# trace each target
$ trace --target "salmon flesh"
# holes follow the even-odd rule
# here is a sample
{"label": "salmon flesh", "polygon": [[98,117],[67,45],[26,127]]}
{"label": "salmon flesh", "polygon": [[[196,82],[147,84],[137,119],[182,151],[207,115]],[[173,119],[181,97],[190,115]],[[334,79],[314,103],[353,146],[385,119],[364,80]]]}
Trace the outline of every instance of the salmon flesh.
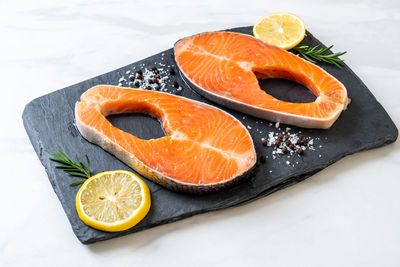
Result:
{"label": "salmon flesh", "polygon": [[[252,139],[248,131],[237,119],[225,112],[209,105],[182,97],[159,92],[117,87],[106,85],[98,85],[85,92],[75,106],[75,118],[77,127],[84,138],[93,143],[98,145],[115,156],[142,175],[170,189],[178,191],[199,194],[213,192],[236,183],[247,177],[255,165],[256,161],[256,154]],[[163,127],[167,136],[155,139],[144,140],[123,131],[115,127],[106,119],[106,115],[129,112],[142,112],[161,119]]]}
{"label": "salmon flesh", "polygon": [[[211,100],[224,106],[267,120],[284,123],[306,128],[319,128],[326,129],[332,126],[349,102],[345,86],[335,78],[318,66],[291,53],[255,38],[249,35],[230,32],[210,32],[196,35],[179,40],[174,47],[176,62],[181,72],[198,93]],[[280,78],[292,80],[303,85],[312,91],[317,97],[315,101],[310,103],[294,103],[278,100],[261,89],[258,82],[258,78]]]}

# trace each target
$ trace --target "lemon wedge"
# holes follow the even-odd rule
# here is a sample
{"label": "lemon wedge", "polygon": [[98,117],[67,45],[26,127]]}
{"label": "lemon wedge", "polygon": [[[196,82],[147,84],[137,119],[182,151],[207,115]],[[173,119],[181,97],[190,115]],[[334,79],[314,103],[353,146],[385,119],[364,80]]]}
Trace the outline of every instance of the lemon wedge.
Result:
{"label": "lemon wedge", "polygon": [[290,13],[283,12],[279,13],[274,13],[266,16],[261,19],[254,25],[253,29],[253,33],[255,37],[260,39],[271,44],[287,50],[293,48],[303,40],[305,36],[305,26],[303,21],[298,17]]}
{"label": "lemon wedge", "polygon": [[103,172],[93,176],[84,182],[76,196],[76,208],[80,219],[86,224],[96,229],[111,232],[122,231],[131,228],[143,219],[149,211],[151,203],[150,192],[146,184],[141,179],[131,172],[122,170]]}

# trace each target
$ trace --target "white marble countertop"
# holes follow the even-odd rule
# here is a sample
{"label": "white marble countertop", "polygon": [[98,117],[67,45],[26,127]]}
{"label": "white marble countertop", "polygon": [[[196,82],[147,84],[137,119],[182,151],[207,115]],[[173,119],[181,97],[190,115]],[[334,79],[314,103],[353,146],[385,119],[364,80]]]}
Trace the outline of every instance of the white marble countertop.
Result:
{"label": "white marble countertop", "polygon": [[1,216],[0,225],[0,266],[146,266],[366,266],[400,266],[400,141],[385,147],[360,153],[345,158],[303,182],[245,206],[201,215],[120,238],[87,246],[80,243],[73,233],[71,227],[24,130],[21,117],[24,106],[34,98],[128,64],[170,47],[179,38],[199,32],[252,24],[263,15],[277,11],[290,11],[302,17],[308,29],[325,44],[335,44],[334,51],[348,50],[345,61],[365,83],[385,108],[396,124],[400,127],[400,49],[400,5],[398,1],[302,1],[218,1],[214,0],[200,1],[112,1],[108,0],[92,1],[79,0],[63,1],[42,0],[30,1],[0,1],[0,67],[3,119],[0,135],[1,184],[0,189]]}

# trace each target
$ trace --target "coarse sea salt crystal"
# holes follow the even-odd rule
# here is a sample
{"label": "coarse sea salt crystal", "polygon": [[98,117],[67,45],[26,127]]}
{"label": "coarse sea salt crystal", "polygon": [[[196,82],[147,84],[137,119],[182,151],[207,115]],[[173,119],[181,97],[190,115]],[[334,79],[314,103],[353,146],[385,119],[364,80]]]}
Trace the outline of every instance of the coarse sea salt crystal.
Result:
{"label": "coarse sea salt crystal", "polygon": [[123,75],[119,80],[118,82],[121,82],[119,83],[126,81],[126,80]]}
{"label": "coarse sea salt crystal", "polygon": [[125,74],[130,74],[131,71],[129,70],[125,72],[127,73]]}
{"label": "coarse sea salt crystal", "polygon": [[268,137],[268,146],[270,146],[274,143],[276,142],[276,137],[274,136],[274,132],[269,132]]}
{"label": "coarse sea salt crystal", "polygon": [[276,122],[275,124],[275,128],[279,128],[280,124],[280,122]]}

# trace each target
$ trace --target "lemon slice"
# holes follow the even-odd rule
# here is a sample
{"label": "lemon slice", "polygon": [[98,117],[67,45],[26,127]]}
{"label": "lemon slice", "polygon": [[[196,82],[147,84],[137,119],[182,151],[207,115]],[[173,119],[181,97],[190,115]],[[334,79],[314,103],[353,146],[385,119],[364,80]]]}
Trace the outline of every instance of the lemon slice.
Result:
{"label": "lemon slice", "polygon": [[76,198],[76,208],[80,219],[86,224],[96,229],[112,232],[121,231],[131,228],[143,219],[149,211],[151,203],[150,194],[148,187],[143,181],[134,174],[130,172],[121,170],[100,173],[88,179],[82,186],[78,192]]}
{"label": "lemon slice", "polygon": [[298,17],[290,13],[285,13],[274,13],[266,16],[261,19],[254,25],[253,29],[253,33],[255,37],[260,39],[271,44],[287,50],[293,48],[302,41],[305,35],[305,26],[302,20]]}

